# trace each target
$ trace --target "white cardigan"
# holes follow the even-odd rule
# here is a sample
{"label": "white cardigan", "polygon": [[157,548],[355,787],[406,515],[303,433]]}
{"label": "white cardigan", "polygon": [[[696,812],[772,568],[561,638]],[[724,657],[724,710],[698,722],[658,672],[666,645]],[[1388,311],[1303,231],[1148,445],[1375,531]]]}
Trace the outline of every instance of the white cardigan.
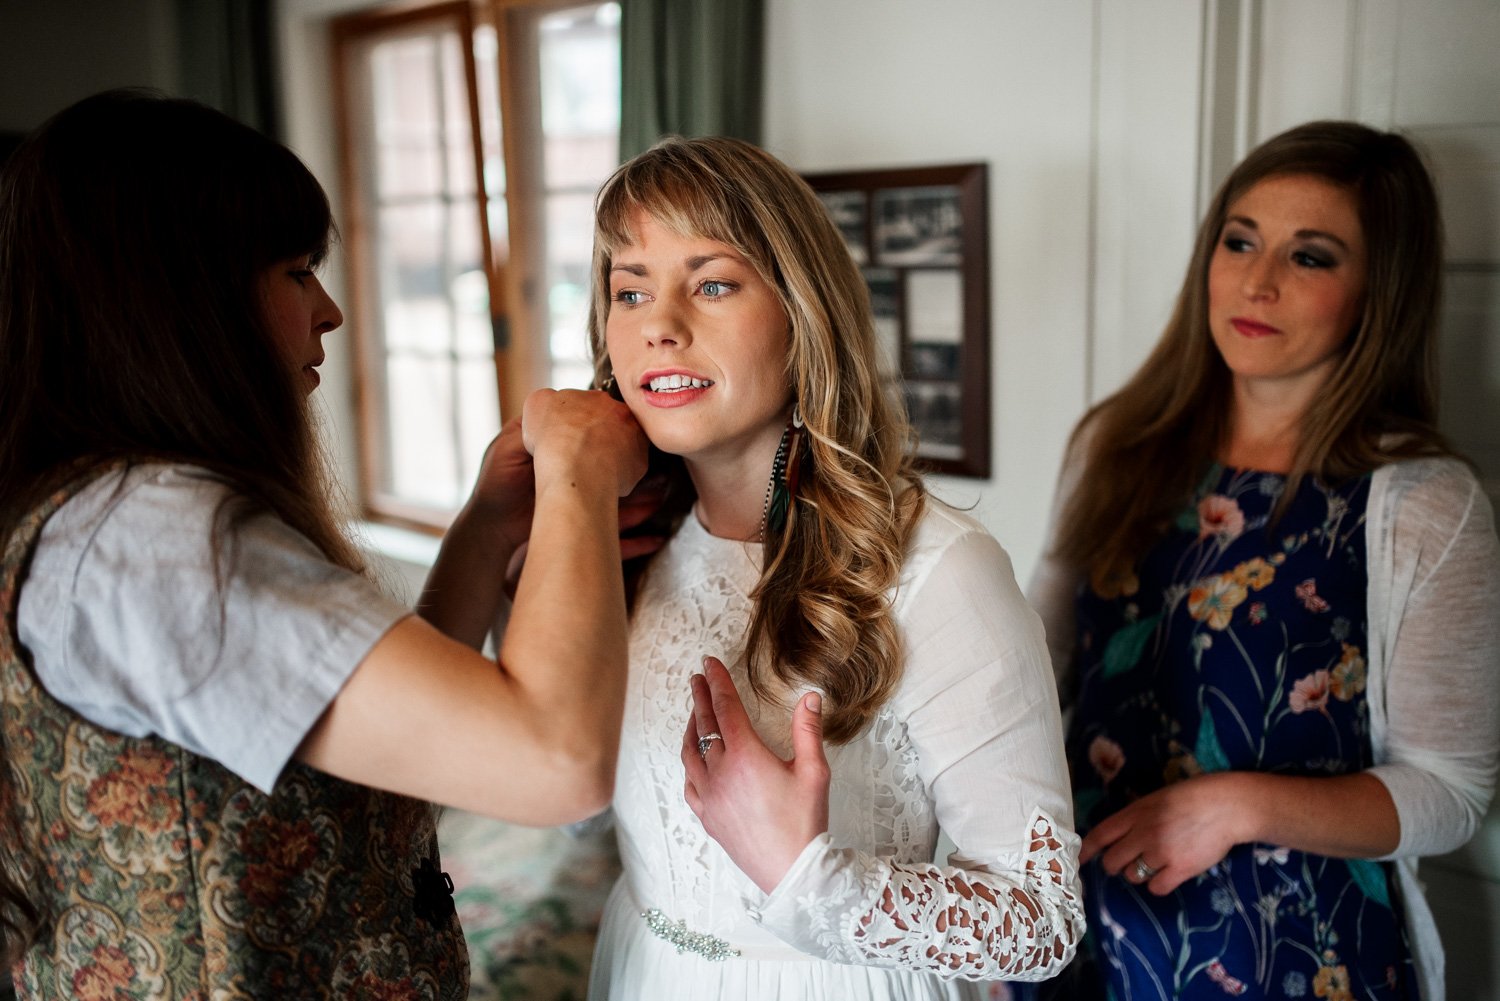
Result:
{"label": "white cardigan", "polygon": [[[1368,770],[1388,787],[1401,825],[1399,847],[1386,858],[1394,860],[1424,1001],[1444,1001],[1443,953],[1416,871],[1418,857],[1454,851],[1475,836],[1494,793],[1500,757],[1500,554],[1491,505],[1468,466],[1450,458],[1405,460],[1382,467],[1373,474],[1366,517],[1368,647],[1368,699],[1375,766]],[[1054,557],[1057,515],[1081,473],[1071,461],[1061,478],[1045,555],[1028,588],[1028,598],[1043,620],[1060,692],[1066,699],[1071,691],[1075,591],[1082,574]]]}

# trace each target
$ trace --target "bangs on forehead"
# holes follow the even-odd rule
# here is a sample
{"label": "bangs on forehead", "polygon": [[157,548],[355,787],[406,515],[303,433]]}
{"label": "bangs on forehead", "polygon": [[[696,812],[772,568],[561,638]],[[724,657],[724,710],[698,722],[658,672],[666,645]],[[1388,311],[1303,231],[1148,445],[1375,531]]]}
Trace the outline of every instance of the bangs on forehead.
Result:
{"label": "bangs on forehead", "polygon": [[642,212],[676,235],[718,241],[745,253],[749,251],[741,234],[735,232],[724,205],[712,198],[712,188],[665,170],[622,174],[602,195],[597,214],[597,230],[602,244],[611,254],[636,242],[635,220]]}
{"label": "bangs on forehead", "polygon": [[236,211],[242,218],[235,224],[256,267],[308,254],[317,262],[325,258],[337,235],[328,200],[319,183],[293,153],[263,140],[249,145],[230,162],[222,165],[222,172],[227,175],[226,189],[235,192],[239,205]]}

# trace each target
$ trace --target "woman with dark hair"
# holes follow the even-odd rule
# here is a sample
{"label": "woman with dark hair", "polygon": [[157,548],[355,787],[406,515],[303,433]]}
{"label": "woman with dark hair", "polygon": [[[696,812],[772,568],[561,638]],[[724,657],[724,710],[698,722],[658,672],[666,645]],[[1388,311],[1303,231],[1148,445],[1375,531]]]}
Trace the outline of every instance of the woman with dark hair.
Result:
{"label": "woman with dark hair", "polygon": [[1029,593],[1044,620],[1070,719],[1068,753],[1081,831],[1093,985],[1074,996],[1128,998],[1289,997],[1442,999],[1441,950],[1414,871],[1418,857],[1455,850],[1475,833],[1494,791],[1500,721],[1500,558],[1489,500],[1436,430],[1435,345],[1442,242],[1436,194],[1418,154],[1403,137],[1344,122],[1312,122],[1274,137],[1249,154],[1223,184],[1204,219],[1175,312],[1155,350],[1127,385],[1084,416],[1070,446],[1048,555]]}
{"label": "woman with dark hair", "polygon": [[[18,149],[0,181],[0,586],[0,929],[21,997],[387,997],[460,998],[467,993],[466,953],[437,858],[431,800],[525,823],[556,824],[595,812],[610,796],[623,686],[626,622],[618,563],[617,500],[644,472],[645,443],[626,409],[599,393],[536,393],[490,448],[473,494],[449,533],[417,617],[378,591],[336,521],[308,408],[327,335],[343,318],[315,275],[333,230],[327,201],[316,181],[289,150],[203,106],[138,92],[108,92],[63,110]],[[494,571],[529,535],[530,554],[496,663],[477,652],[501,595]]]}
{"label": "woman with dark hair", "polygon": [[[1067,962],[1082,932],[1059,714],[1039,622],[1023,600],[1004,549],[976,522],[928,495],[914,466],[913,435],[879,365],[868,291],[833,221],[806,183],[768,153],[735,139],[668,139],[618,169],[597,198],[591,330],[598,381],[620,392],[657,450],[678,522],[638,579],[631,610],[630,669],[614,810],[625,872],[607,906],[592,974],[591,997],[606,998],[975,1000],[984,981],[1046,978]],[[956,847],[943,864],[933,864],[939,824]]]}

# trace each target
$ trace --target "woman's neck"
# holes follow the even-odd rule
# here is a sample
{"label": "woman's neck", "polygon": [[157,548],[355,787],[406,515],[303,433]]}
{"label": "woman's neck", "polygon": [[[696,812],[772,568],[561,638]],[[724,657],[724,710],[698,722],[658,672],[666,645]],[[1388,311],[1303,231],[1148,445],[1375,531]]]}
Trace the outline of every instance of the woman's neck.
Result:
{"label": "woman's neck", "polygon": [[717,461],[687,459],[685,463],[697,494],[695,512],[701,524],[713,536],[752,542],[761,542],[772,465],[780,437],[770,442]]}
{"label": "woman's neck", "polygon": [[1278,382],[1235,379],[1233,389],[1226,440],[1220,450],[1219,460],[1230,467],[1262,470],[1268,472],[1285,473],[1291,470],[1302,439],[1302,424],[1322,382]]}

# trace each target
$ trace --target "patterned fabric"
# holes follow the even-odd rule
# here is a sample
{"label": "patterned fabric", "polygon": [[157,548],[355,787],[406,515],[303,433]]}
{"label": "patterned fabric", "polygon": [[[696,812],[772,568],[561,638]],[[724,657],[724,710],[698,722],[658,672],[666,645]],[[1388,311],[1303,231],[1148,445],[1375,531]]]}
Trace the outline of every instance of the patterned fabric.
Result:
{"label": "patterned fabric", "polygon": [[269,798],[217,764],[158,738],[134,739],[95,727],[51,698],[36,681],[14,637],[15,606],[23,571],[42,524],[71,494],[62,490],[29,517],[8,542],[0,574],[0,697],[0,736],[13,823],[24,849],[20,875],[48,917],[40,937],[14,972],[19,998],[118,999],[282,998],[461,999],[467,992],[467,959],[458,922],[436,870],[436,840],[430,807],[342,781],[293,762]]}
{"label": "patterned fabric", "polygon": [[[1269,535],[1268,518],[1287,485],[1281,476],[1214,466],[1178,518],[1173,533],[1149,555],[1122,594],[1104,595],[1085,587],[1077,598],[1080,695],[1067,742],[1079,822],[1084,831],[1139,796],[1194,775],[1221,770],[1252,770],[1306,776],[1351,774],[1372,765],[1366,690],[1366,562],[1364,522],[1368,476],[1334,489],[1308,477]],[[1079,996],[1127,999],[1267,998],[1414,999],[1418,994],[1389,863],[1329,858],[1266,844],[1237,845],[1222,862],[1163,898],[1103,871],[1096,862],[1083,869],[1093,972],[1103,983],[1068,988]]]}

